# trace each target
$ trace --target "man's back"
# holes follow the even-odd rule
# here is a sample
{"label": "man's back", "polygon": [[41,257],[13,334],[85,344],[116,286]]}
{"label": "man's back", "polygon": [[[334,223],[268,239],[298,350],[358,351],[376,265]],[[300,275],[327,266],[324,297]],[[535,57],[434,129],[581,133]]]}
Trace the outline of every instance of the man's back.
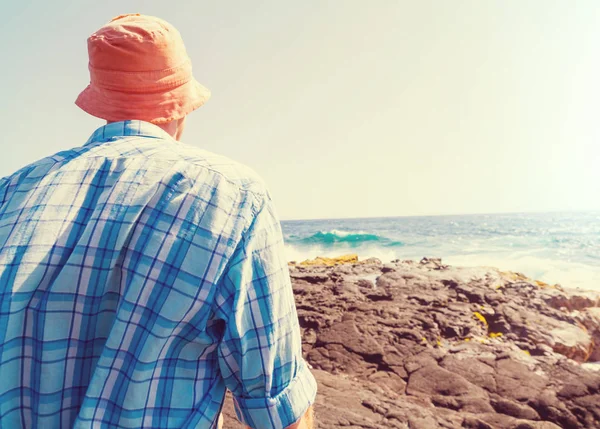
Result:
{"label": "man's back", "polygon": [[263,184],[251,171],[222,157],[179,143],[155,125],[140,121],[123,121],[100,128],[85,145],[35,163],[0,181],[0,419],[3,427],[106,427],[210,427],[217,420],[226,387],[233,391],[242,421],[255,427],[280,427],[292,424],[313,400],[316,387],[302,360],[297,318],[283,254],[280,227]]}

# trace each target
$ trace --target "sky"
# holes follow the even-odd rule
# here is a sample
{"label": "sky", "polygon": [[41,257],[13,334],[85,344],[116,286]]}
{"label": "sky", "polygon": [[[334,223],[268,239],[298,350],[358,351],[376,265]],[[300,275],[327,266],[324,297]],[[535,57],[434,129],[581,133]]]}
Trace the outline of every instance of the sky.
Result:
{"label": "sky", "polygon": [[86,38],[114,16],[129,12],[158,16],[172,23],[182,34],[198,80],[213,91],[211,101],[189,116],[183,142],[226,155],[255,169],[268,184],[282,219],[334,218],[483,213],[600,210],[600,3],[596,0],[524,0],[516,1],[494,0],[403,0],[203,1],[185,2],[145,1],[19,0],[0,4],[3,23],[0,29],[0,51],[3,55],[0,85],[0,125],[4,150],[0,163],[0,176],[5,176],[38,159],[82,144],[103,122],[84,113],[73,104],[78,94],[88,83]]}

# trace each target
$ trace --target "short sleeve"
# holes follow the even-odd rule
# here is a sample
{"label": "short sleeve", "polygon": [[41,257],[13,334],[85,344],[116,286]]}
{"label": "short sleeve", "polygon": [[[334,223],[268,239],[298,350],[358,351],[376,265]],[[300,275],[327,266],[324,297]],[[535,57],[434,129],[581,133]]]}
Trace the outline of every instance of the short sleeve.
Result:
{"label": "short sleeve", "polygon": [[233,393],[236,411],[239,419],[243,424],[256,429],[275,429],[284,428],[298,421],[315,399],[317,387],[314,379],[302,357],[301,337],[289,273],[285,258],[281,228],[270,199],[266,197],[243,236],[224,272],[215,299],[217,316],[226,322],[218,354],[221,373],[227,387]]}

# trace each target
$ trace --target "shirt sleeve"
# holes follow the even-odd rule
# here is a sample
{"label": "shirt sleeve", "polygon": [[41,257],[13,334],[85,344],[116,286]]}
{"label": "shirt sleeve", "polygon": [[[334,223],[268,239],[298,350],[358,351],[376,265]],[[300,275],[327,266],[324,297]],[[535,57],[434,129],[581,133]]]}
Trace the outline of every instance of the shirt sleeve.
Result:
{"label": "shirt sleeve", "polygon": [[314,401],[317,389],[316,382],[303,359],[299,326],[287,263],[285,259],[281,227],[268,196],[254,217],[250,226],[244,234],[225,270],[215,300],[218,316],[226,322],[218,353],[220,370],[227,387],[233,394],[236,412],[239,420],[244,424],[255,429],[275,429],[284,428],[299,420]]}

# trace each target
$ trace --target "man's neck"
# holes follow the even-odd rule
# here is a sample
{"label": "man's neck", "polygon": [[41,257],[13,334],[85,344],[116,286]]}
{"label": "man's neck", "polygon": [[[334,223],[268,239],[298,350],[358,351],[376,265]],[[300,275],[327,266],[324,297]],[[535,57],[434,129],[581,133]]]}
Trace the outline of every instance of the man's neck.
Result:
{"label": "man's neck", "polygon": [[[176,120],[161,124],[153,124],[162,129],[174,138],[174,139],[179,141],[184,128],[185,118],[181,118],[183,119]],[[118,121],[107,121],[107,125],[114,122],[120,122]]]}

